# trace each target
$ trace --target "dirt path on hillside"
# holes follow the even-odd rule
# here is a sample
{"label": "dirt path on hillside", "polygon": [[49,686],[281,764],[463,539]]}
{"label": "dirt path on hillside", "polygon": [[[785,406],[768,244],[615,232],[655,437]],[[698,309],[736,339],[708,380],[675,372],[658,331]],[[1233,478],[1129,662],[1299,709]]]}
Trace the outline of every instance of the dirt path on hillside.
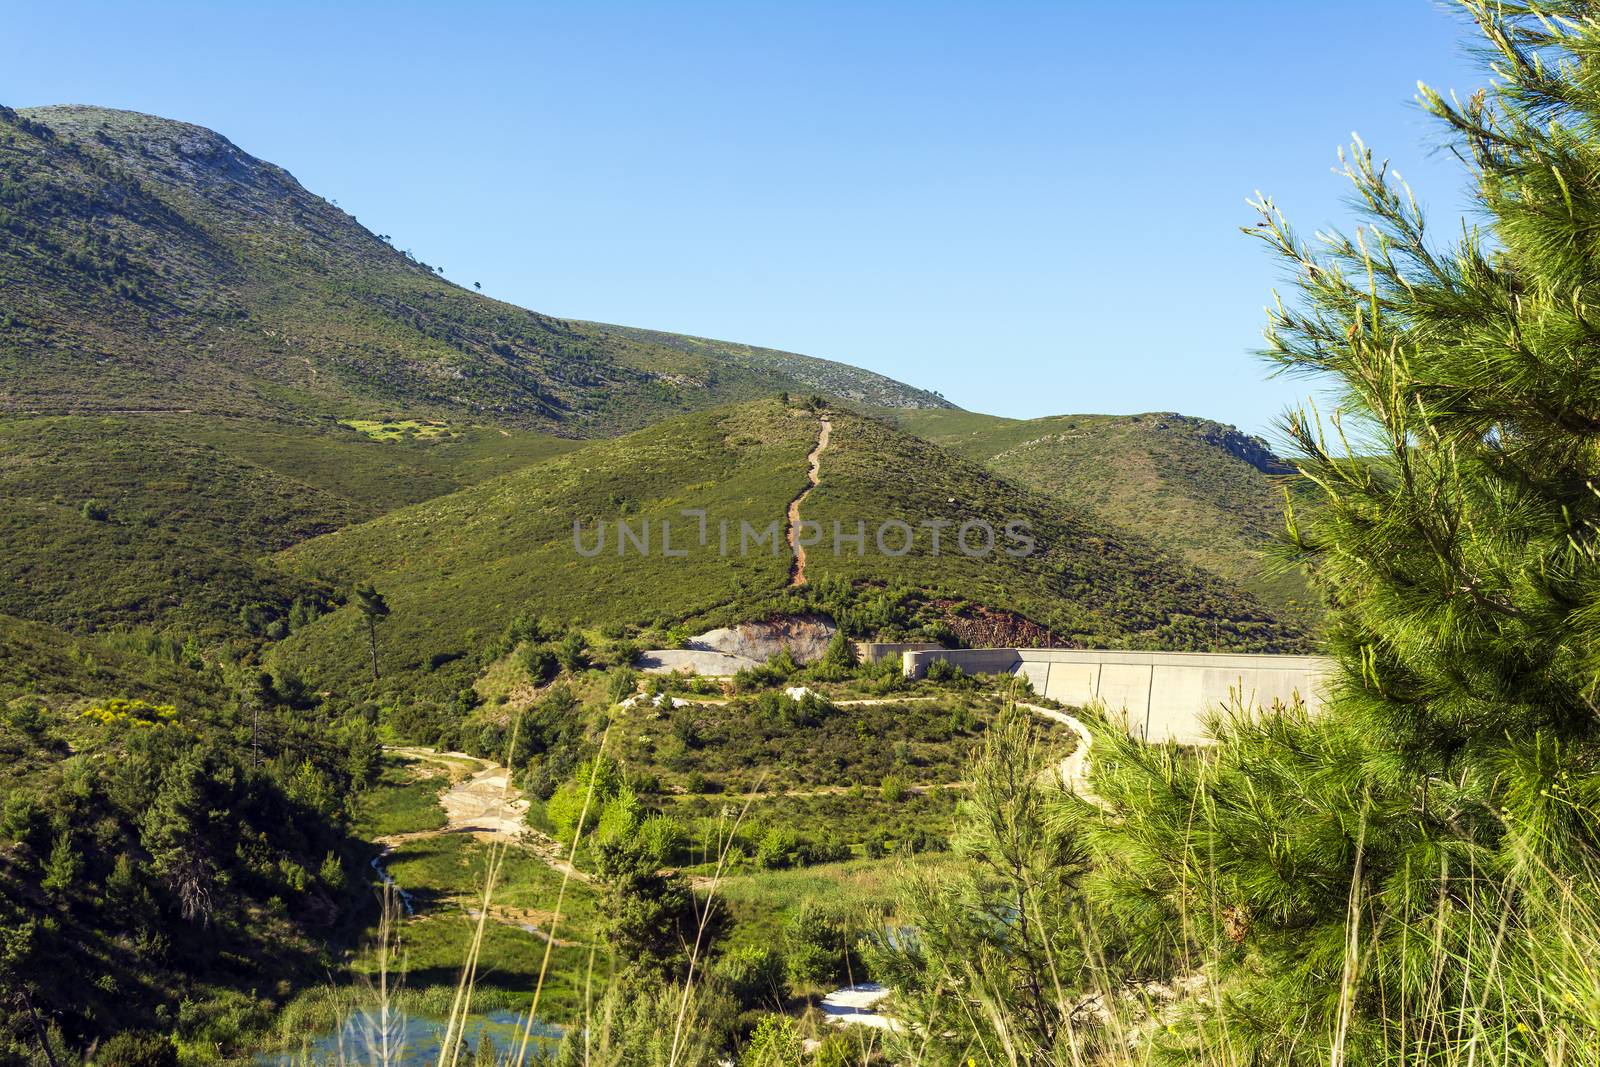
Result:
{"label": "dirt path on hillside", "polygon": [[1075,734],[1079,742],[1074,751],[1061,761],[1058,769],[1062,785],[1087,802],[1103,810],[1109,810],[1107,802],[1093,793],[1089,786],[1091,733],[1083,722],[1068,713],[1029,703],[1017,702],[1017,706],[1042,717],[1066,726]]}
{"label": "dirt path on hillside", "polygon": [[510,782],[508,769],[491,761],[457,752],[440,753],[429,748],[405,747],[388,750],[398,756],[449,766],[453,783],[440,795],[440,804],[445,813],[446,825],[439,829],[392,835],[377,839],[386,849],[406,842],[453,833],[470,834],[479,841],[511,844],[532,852],[555,871],[581,881],[591,881],[591,876],[571,866],[559,841],[527,825],[524,819],[529,806],[521,790]]}
{"label": "dirt path on hillside", "polygon": [[806,585],[806,557],[805,548],[800,542],[801,505],[820,482],[821,454],[829,444],[831,432],[831,420],[824,416],[820,421],[820,430],[816,446],[809,455],[808,487],[790,503],[788,511],[789,539],[794,554],[791,568],[790,587],[797,587]]}

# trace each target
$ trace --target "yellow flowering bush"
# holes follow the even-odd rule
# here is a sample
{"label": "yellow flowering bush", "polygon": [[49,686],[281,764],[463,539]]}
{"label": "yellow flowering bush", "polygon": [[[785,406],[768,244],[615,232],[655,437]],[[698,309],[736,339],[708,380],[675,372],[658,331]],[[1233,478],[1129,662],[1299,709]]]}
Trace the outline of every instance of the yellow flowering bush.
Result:
{"label": "yellow flowering bush", "polygon": [[138,728],[147,728],[175,723],[178,709],[171,705],[154,705],[142,700],[132,700],[124,698],[114,698],[82,711],[82,718],[94,720],[105,726],[122,725]]}

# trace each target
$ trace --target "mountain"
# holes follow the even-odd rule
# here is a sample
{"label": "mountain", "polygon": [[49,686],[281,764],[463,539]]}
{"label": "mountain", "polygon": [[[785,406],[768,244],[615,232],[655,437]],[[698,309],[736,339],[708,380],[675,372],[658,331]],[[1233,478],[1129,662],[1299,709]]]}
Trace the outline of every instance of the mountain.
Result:
{"label": "mountain", "polygon": [[[478,652],[518,616],[545,615],[565,625],[662,630],[677,620],[692,628],[816,609],[848,614],[863,632],[936,628],[985,643],[1035,642],[1105,646],[1300,650],[1306,638],[1237,586],[1082,516],[1066,514],[1051,498],[1007,481],[979,464],[869,417],[835,410],[816,488],[801,501],[801,518],[821,523],[822,542],[808,550],[807,588],[792,590],[790,557],[764,546],[738,551],[740,523],[785,529],[788,506],[807,488],[808,457],[818,443],[819,416],[767,399],[676,418],[625,437],[596,443],[491,480],[301,543],[276,557],[286,571],[310,581],[375,581],[394,609],[384,628],[385,667],[408,680],[449,665],[437,687],[449,691],[470,679]],[[278,651],[320,689],[354,683],[365,670],[366,628],[348,606],[291,635]],[[900,521],[916,533],[925,521],[948,521],[939,555],[925,529],[905,555],[882,555],[874,542],[881,524]],[[995,531],[996,548],[983,556],[966,556],[954,546],[960,524],[977,520]],[[636,533],[648,522],[656,539],[648,556],[618,542],[618,518]],[[1037,544],[1028,556],[1007,555],[1006,523],[1021,522]],[[611,535],[598,555],[585,556],[574,547],[574,523],[589,551],[602,521]],[[862,554],[849,542],[833,553],[834,523],[844,535],[866,530]],[[660,523],[672,523],[672,547],[687,552],[682,558],[662,554]],[[700,544],[697,521],[682,509],[707,512],[707,542]],[[897,526],[885,536],[890,553],[900,551]],[[728,553],[721,551],[721,520],[730,522]],[[982,549],[981,526],[969,542]]]}
{"label": "mountain", "polygon": [[1276,573],[1261,551],[1283,526],[1283,477],[1291,470],[1262,440],[1215,421],[1165,412],[1128,416],[1074,415],[1018,420],[961,411],[913,411],[894,412],[891,417],[898,426],[981,463],[1010,480],[1050,496],[1076,512],[1137,537],[1247,589],[1275,612],[1309,626],[1321,615],[1317,597],[1299,573]]}
{"label": "mountain", "polygon": [[0,111],[0,346],[0,412],[77,413],[185,411],[234,416],[371,418],[395,415],[543,430],[567,437],[594,437],[636,428],[673,414],[781,391],[822,392],[893,406],[950,406],[939,397],[869,372],[800,355],[554,318],[467,292],[300,185],[286,170],[247,154],[217,133],[192,125],[125,111],[73,106]]}
{"label": "mountain", "polygon": [[[1169,458],[1129,464],[1157,439],[1074,454],[1076,434],[962,413],[937,396],[843,364],[753,346],[548,317],[461,290],[292,178],[202,127],[106,108],[52,107],[0,113],[0,490],[12,505],[0,519],[0,612],[84,632],[134,624],[173,628],[210,642],[291,640],[345,667],[356,632],[338,606],[349,583],[380,577],[396,596],[395,639],[420,626],[404,664],[472,652],[475,642],[530,607],[563,619],[637,627],[784,608],[788,559],[700,560],[687,570],[655,561],[581,560],[570,551],[570,523],[699,505],[780,520],[805,483],[816,415],[769,399],[779,393],[833,397],[837,434],[807,516],[848,523],[982,515],[1000,525],[1016,507],[1048,545],[1036,558],[816,558],[812,580],[917,592],[916,618],[889,612],[887,629],[938,626],[971,643],[1038,641],[1171,647],[1299,647],[1299,622],[1281,626],[1236,541],[1254,542],[1268,510],[1257,498],[1267,475],[1217,464],[1229,445],[1207,446],[1197,475],[1172,479]],[[1210,532],[1197,540],[1139,520],[1140,478],[1163,494],[1154,506]],[[949,450],[838,408],[845,404],[882,409]],[[1112,471],[1114,506],[1083,506],[1079,489]],[[1219,514],[1244,500],[1243,517]]]}

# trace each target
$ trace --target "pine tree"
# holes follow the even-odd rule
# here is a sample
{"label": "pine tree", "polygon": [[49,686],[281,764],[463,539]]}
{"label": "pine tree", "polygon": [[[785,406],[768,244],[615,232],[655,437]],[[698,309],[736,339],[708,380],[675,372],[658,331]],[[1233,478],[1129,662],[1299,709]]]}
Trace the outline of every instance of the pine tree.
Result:
{"label": "pine tree", "polygon": [[163,773],[161,784],[152,804],[140,817],[141,842],[151,857],[152,867],[176,898],[183,919],[206,926],[214,916],[224,879],[218,860],[219,851],[211,835],[215,822],[208,791],[212,772],[203,753],[193,747]]}
{"label": "pine tree", "polygon": [[390,610],[385,597],[369,582],[354,589],[354,603],[367,624],[369,636],[369,648],[372,677],[375,682],[379,679],[379,673],[376,642],[376,629],[378,624],[388,618]]}
{"label": "pine tree", "polygon": [[1574,906],[1592,913],[1600,774],[1600,307],[1600,22],[1600,6],[1568,0],[1540,5],[1468,0],[1497,80],[1462,102],[1424,88],[1421,96],[1472,170],[1483,220],[1446,246],[1433,241],[1409,189],[1358,140],[1344,158],[1364,219],[1356,230],[1302,242],[1268,198],[1253,229],[1294,271],[1296,297],[1269,310],[1268,356],[1282,370],[1334,386],[1336,410],[1288,417],[1300,477],[1290,489],[1285,558],[1308,568],[1331,607],[1327,644],[1337,666],[1322,718],[1291,710],[1261,722],[1219,721],[1219,746],[1199,757],[1140,747],[1107,731],[1096,754],[1096,791],[1117,813],[1088,830],[1096,862],[1087,886],[1101,919],[1116,929],[1126,970],[1180,976],[1208,958],[1218,992],[1193,1028],[1165,1028],[1170,1052],[1231,1062],[1426,1062],[1491,1032],[1509,1057],[1542,1062],[1552,1021],[1517,984],[1543,967],[1543,951],[1568,937]]}
{"label": "pine tree", "polygon": [[870,973],[896,991],[894,1011],[904,1026],[888,1039],[892,1061],[957,1067],[969,1063],[1082,1063],[1081,1050],[1074,1056],[1071,1029],[1082,997],[1072,985],[1091,973],[1081,934],[1084,918],[1077,883],[1083,872],[1083,852],[1061,807],[1070,800],[1058,786],[1045,785],[1048,754],[1027,714],[1011,708],[991,726],[967,776],[972,788],[960,807],[952,847],[960,865],[909,869],[901,885],[895,934],[878,933],[870,940]]}
{"label": "pine tree", "polygon": [[40,884],[57,901],[63,900],[78,881],[82,873],[83,863],[82,857],[73,845],[70,832],[62,832],[56,838]]}

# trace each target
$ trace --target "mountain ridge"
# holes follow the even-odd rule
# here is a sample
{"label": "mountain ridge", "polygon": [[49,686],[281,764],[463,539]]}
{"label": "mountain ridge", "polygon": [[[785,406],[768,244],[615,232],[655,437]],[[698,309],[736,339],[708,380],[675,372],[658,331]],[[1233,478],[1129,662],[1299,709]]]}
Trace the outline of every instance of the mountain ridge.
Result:
{"label": "mountain ridge", "polygon": [[914,406],[949,404],[934,395],[860,368],[769,349],[558,318],[471,293],[365,228],[354,217],[305,189],[287,170],[246,153],[220,133],[180,121],[83,105],[0,110],[0,227],[14,238],[0,247],[0,280],[7,295],[0,322],[0,411],[187,410],[230,415],[365,417],[398,413],[504,424],[574,437],[608,436],[669,415],[782,391],[823,391],[831,384],[844,395]]}

